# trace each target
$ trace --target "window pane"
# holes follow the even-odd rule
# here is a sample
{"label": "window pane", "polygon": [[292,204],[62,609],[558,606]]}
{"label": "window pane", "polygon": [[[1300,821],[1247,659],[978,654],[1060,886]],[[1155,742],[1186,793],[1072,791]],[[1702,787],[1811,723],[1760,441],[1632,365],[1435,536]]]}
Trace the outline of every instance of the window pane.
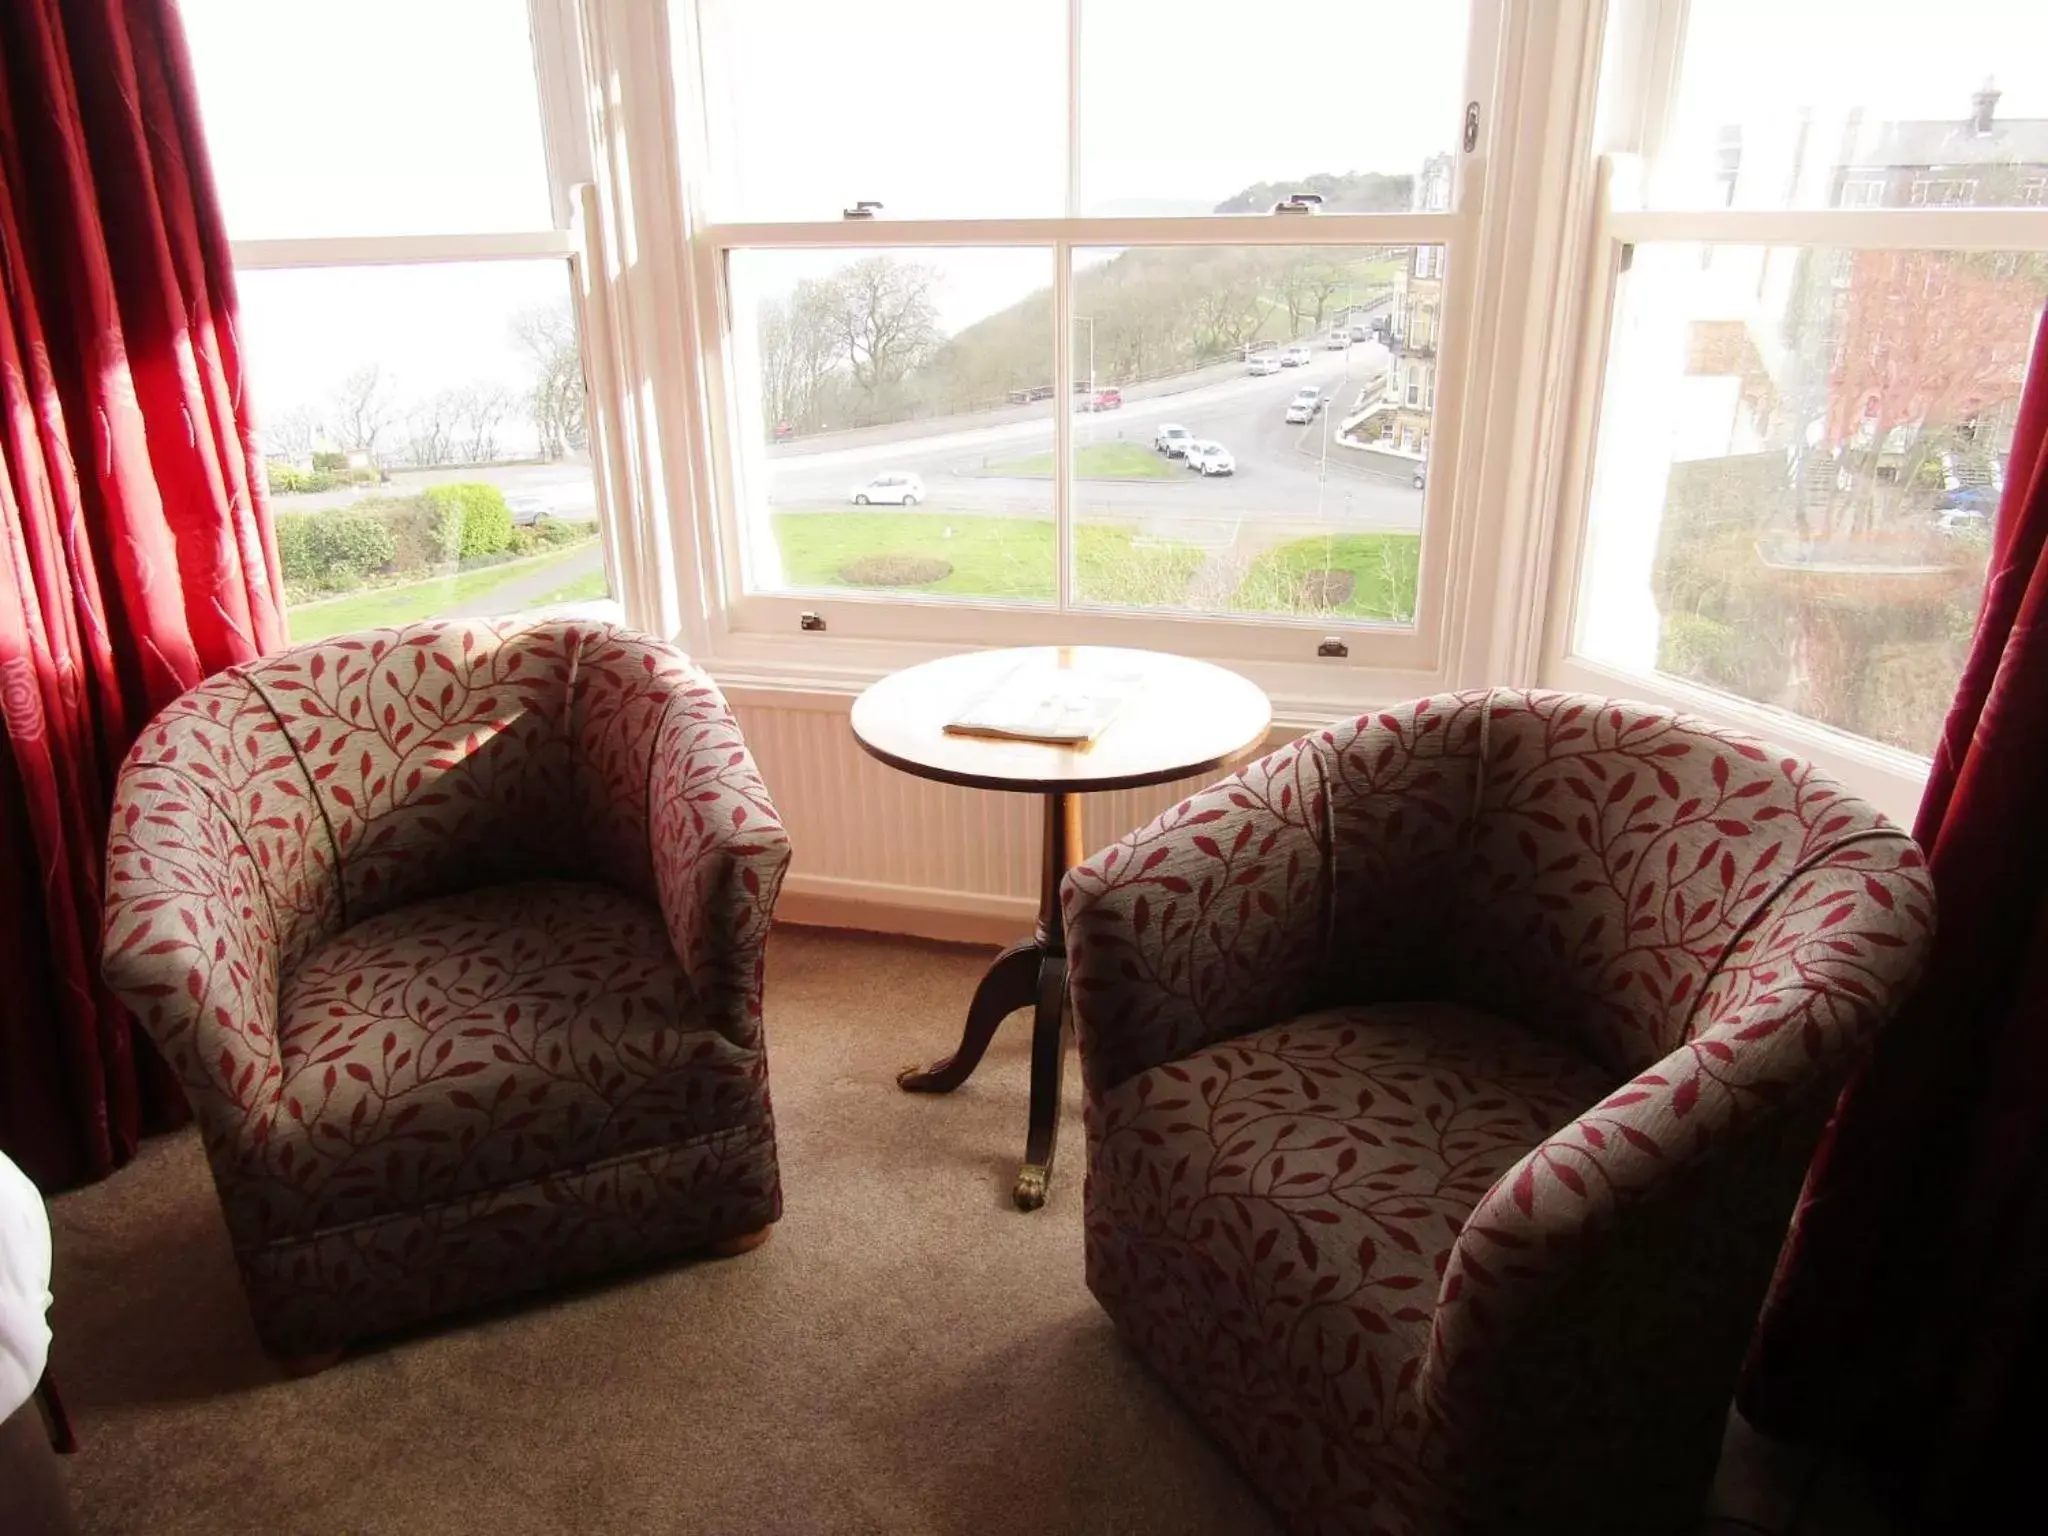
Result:
{"label": "window pane", "polygon": [[1880,252],[1823,248],[1639,245],[1615,316],[1577,621],[1577,650],[1592,659],[1639,673],[1662,672],[1921,754],[1930,753],[1960,672],[1981,598],[1991,521],[2001,489],[2034,327],[2048,286],[2048,257],[2011,253]]}
{"label": "window pane", "polygon": [[1052,468],[1053,374],[1050,250],[736,251],[730,261],[739,443],[759,446],[744,467],[743,530],[747,582],[752,591],[846,589],[877,595],[1049,602],[1055,598]]}
{"label": "window pane", "polygon": [[1679,206],[1798,207],[2020,206],[2048,204],[2048,75],[2034,65],[2048,54],[2048,7],[1986,0],[1691,0],[1674,125],[1654,187],[1658,200]]}
{"label": "window pane", "polygon": [[211,161],[230,236],[238,239],[500,231],[551,227],[551,220],[526,6],[516,0],[350,0],[345,4],[274,0],[182,0],[181,9],[194,60]]}
{"label": "window pane", "polygon": [[1065,204],[1065,0],[1008,0],[964,5],[952,0],[702,0],[703,73],[679,70],[677,97],[687,111],[701,99],[711,140],[712,168],[707,200],[712,217],[725,220],[831,219],[859,200],[881,201],[885,217],[1057,216]]}
{"label": "window pane", "polygon": [[1462,4],[1396,5],[1380,0],[1298,0],[1268,13],[1232,0],[1082,0],[1077,214],[1108,216],[1264,212],[1290,191],[1322,192],[1330,211],[1393,211],[1448,207],[1450,157],[1461,129],[1468,7]]}
{"label": "window pane", "polygon": [[1442,247],[1146,247],[1075,252],[1074,368],[1082,393],[1074,434],[1075,594],[1083,604],[1405,624],[1414,618],[1425,474],[1432,422],[1445,271]]}
{"label": "window pane", "polygon": [[433,617],[491,616],[608,598],[584,424],[582,376],[565,262],[241,271],[241,333],[258,413],[294,640]]}

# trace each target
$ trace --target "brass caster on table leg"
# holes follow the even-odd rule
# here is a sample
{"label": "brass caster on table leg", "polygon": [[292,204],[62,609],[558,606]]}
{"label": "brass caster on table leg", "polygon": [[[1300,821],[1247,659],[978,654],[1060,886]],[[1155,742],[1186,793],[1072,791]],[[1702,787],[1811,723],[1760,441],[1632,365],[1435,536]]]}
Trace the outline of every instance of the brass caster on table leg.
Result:
{"label": "brass caster on table leg", "polygon": [[1026,1164],[1020,1171],[1013,1192],[1013,1198],[1016,1205],[1021,1211],[1032,1211],[1042,1207],[1048,1197],[1050,1178],[1050,1169],[1041,1165]]}
{"label": "brass caster on table leg", "polygon": [[331,1350],[289,1357],[274,1357],[277,1364],[287,1378],[300,1379],[321,1373],[335,1365],[342,1359],[345,1352],[341,1347]]}
{"label": "brass caster on table leg", "polygon": [[709,1245],[708,1252],[713,1256],[723,1258],[737,1257],[760,1247],[769,1240],[772,1227],[764,1226],[758,1230],[719,1240]]}

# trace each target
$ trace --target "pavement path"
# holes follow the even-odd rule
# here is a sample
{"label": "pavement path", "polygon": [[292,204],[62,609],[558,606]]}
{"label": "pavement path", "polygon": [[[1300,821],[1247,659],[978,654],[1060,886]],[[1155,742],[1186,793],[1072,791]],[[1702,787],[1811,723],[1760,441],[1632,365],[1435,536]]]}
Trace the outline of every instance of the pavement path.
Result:
{"label": "pavement path", "polygon": [[492,617],[521,611],[533,607],[549,594],[591,573],[602,569],[602,553],[599,541],[592,540],[562,560],[537,567],[490,588],[467,601],[436,612],[437,617],[456,619]]}

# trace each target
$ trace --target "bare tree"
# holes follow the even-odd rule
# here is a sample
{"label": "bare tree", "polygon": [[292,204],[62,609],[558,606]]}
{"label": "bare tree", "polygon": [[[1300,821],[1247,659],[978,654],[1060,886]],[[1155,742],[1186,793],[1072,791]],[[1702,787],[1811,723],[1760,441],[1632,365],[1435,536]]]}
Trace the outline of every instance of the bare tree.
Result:
{"label": "bare tree", "polygon": [[840,339],[835,327],[836,289],[830,282],[807,278],[796,284],[787,302],[773,301],[762,307],[759,328],[763,410],[771,423],[787,422],[799,427],[816,426],[824,389],[840,359]]}
{"label": "bare tree", "polygon": [[1303,330],[1321,331],[1333,297],[1352,283],[1341,259],[1355,253],[1345,250],[1326,252],[1311,248],[1288,250],[1283,248],[1275,253],[1277,260],[1272,285],[1288,311],[1290,338],[1301,336]]}
{"label": "bare tree", "polygon": [[585,396],[581,357],[574,320],[566,302],[527,310],[512,320],[512,336],[529,358],[533,372],[526,403],[544,459],[557,459],[570,450],[581,450],[586,444]]}
{"label": "bare tree", "polygon": [[1195,274],[1189,311],[1193,326],[1193,351],[1196,358],[1207,358],[1238,350],[1257,333],[1264,313],[1261,274],[1258,264],[1243,252],[1224,252]]}
{"label": "bare tree", "polygon": [[309,461],[321,429],[318,415],[311,407],[301,406],[264,418],[260,435],[265,455],[295,463]]}
{"label": "bare tree", "polygon": [[942,277],[936,268],[881,255],[860,259],[834,275],[831,284],[833,331],[857,385],[869,394],[896,384],[935,352],[943,340],[935,296]]}
{"label": "bare tree", "polygon": [[454,402],[453,439],[455,455],[461,462],[472,464],[490,462],[499,455],[498,428],[513,407],[513,393],[503,385],[487,381],[478,381],[450,392]]}
{"label": "bare tree", "polygon": [[455,441],[464,406],[461,390],[444,390],[425,400],[417,403],[406,413],[402,451],[407,461],[419,468],[447,464],[455,461]]}
{"label": "bare tree", "polygon": [[390,382],[383,374],[380,365],[373,363],[360,367],[346,377],[333,394],[330,426],[343,450],[365,452],[375,460],[381,440],[393,424],[395,413]]}

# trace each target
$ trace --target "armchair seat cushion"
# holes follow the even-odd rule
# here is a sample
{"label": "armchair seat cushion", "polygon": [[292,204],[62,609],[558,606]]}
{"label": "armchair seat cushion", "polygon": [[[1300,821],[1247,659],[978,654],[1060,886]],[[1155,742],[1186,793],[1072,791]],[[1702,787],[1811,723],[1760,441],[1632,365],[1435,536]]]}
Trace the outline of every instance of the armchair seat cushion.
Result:
{"label": "armchair seat cushion", "polygon": [[1292,1426],[1307,1409],[1318,1419],[1313,1438],[1351,1452],[1402,1433],[1447,1258],[1469,1214],[1489,1188],[1529,1151],[1612,1089],[1611,1075],[1575,1051],[1508,1020],[1452,1003],[1413,1001],[1355,1005],[1314,1012],[1133,1075],[1092,1103],[1088,1262],[1091,1288],[1211,1425],[1228,1426],[1240,1455],[1284,1478],[1303,1442]]}
{"label": "armchair seat cushion", "polygon": [[269,1237],[306,1235],[348,1222],[404,1211],[653,1148],[685,1144],[765,1118],[763,1056],[702,1025],[660,912],[653,904],[591,882],[540,880],[490,887],[394,908],[316,945],[281,987],[279,1041],[285,1081],[268,1149],[271,1177],[253,1189]]}

